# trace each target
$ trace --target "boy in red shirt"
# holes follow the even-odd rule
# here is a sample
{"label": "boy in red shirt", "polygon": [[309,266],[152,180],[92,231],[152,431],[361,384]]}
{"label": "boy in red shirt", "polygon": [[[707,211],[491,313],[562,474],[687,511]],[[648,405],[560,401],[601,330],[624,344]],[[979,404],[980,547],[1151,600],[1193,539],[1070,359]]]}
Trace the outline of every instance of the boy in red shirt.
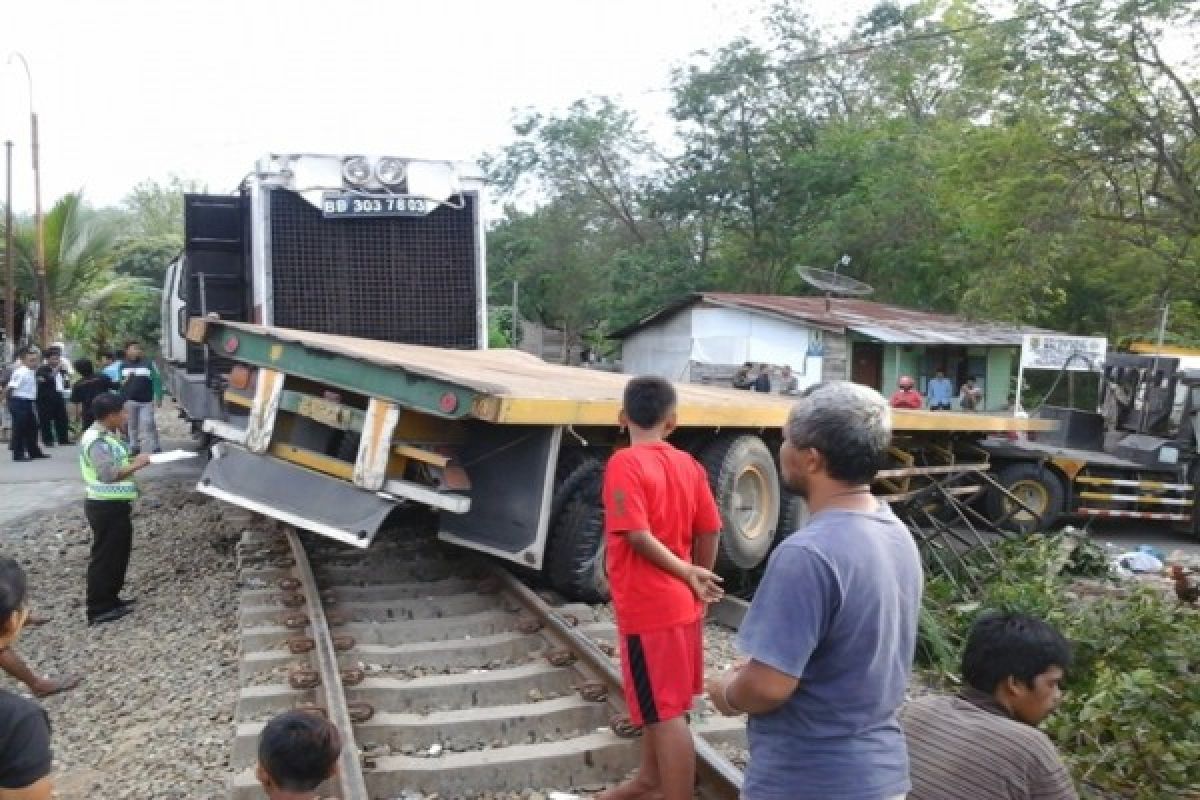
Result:
{"label": "boy in red shirt", "polygon": [[618,422],[630,432],[630,446],[613,454],[606,467],[604,487],[606,562],[619,635],[625,699],[633,722],[644,726],[641,766],[633,780],[598,795],[598,800],[638,800],[652,797],[667,800],[690,800],[694,791],[695,753],[685,714],[703,688],[703,653],[702,630],[705,604],[721,598],[720,578],[711,571],[716,557],[720,519],[704,468],[693,457],[664,441],[676,426],[676,395],[671,383],[656,377],[637,377],[627,383]]}

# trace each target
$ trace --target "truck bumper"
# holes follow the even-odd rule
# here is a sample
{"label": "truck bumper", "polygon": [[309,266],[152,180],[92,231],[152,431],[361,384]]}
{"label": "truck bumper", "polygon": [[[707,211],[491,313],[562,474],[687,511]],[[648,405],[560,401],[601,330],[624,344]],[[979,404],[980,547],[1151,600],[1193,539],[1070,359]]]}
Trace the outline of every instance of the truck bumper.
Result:
{"label": "truck bumper", "polygon": [[196,488],[200,492],[244,508],[361,548],[369,545],[385,519],[396,506],[396,502],[345,482],[267,456],[254,454],[226,442],[213,445],[211,459]]}

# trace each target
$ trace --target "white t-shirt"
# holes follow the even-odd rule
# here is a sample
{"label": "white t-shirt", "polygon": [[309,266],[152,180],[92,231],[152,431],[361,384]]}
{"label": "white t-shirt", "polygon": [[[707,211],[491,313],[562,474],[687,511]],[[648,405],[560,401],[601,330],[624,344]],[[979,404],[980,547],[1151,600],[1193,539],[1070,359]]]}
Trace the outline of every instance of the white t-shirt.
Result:
{"label": "white t-shirt", "polygon": [[34,371],[22,364],[16,368],[9,380],[7,388],[11,389],[13,397],[32,400],[36,399],[36,377]]}

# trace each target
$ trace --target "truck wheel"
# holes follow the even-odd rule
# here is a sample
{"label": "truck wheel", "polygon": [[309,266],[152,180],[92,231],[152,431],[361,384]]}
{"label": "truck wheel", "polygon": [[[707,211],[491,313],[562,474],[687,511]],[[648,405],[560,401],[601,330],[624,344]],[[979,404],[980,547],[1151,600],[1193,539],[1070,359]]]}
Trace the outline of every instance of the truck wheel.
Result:
{"label": "truck wheel", "polygon": [[1017,462],[1004,467],[997,475],[998,482],[1036,512],[1036,516],[1022,508],[1000,492],[993,490],[988,493],[987,502],[988,516],[1004,529],[1024,534],[1047,530],[1064,511],[1065,490],[1062,482],[1056,473],[1041,464],[1026,462]]}
{"label": "truck wheel", "polygon": [[756,435],[721,435],[701,451],[700,460],[706,470],[721,517],[722,525],[717,562],[718,570],[750,569],[762,562],[770,551],[780,519],[780,488],[778,472],[772,455],[764,442]]}
{"label": "truck wheel", "polygon": [[610,599],[604,567],[604,519],[601,495],[603,465],[597,460],[589,459],[578,466],[565,478],[556,491],[553,502],[550,534],[547,542],[544,573],[551,585],[568,599],[589,603],[602,603]]}
{"label": "truck wheel", "polygon": [[777,545],[807,524],[810,516],[806,500],[801,496],[783,488],[781,483],[781,509],[775,537]]}

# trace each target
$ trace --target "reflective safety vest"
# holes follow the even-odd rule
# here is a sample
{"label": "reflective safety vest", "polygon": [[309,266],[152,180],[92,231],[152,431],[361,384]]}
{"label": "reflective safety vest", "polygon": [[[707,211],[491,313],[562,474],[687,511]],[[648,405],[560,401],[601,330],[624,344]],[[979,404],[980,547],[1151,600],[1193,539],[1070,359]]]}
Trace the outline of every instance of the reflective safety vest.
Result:
{"label": "reflective safety vest", "polygon": [[119,437],[108,432],[97,425],[86,430],[80,442],[79,464],[85,485],[86,498],[93,500],[132,501],[138,497],[138,489],[136,483],[130,478],[111,483],[102,482],[96,469],[88,457],[88,452],[93,444],[102,439],[112,451],[114,462],[120,469],[130,464],[130,454],[125,444]]}

